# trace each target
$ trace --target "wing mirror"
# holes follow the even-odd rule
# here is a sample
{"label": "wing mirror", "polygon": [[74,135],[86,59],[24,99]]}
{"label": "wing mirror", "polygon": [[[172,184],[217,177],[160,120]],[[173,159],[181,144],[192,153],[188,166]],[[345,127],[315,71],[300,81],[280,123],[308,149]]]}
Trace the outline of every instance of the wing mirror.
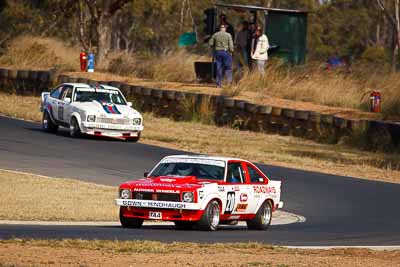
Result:
{"label": "wing mirror", "polygon": [[71,102],[71,98],[67,97],[65,97],[64,100],[66,103],[70,103]]}
{"label": "wing mirror", "polygon": [[127,102],[127,104],[130,108],[131,107],[133,106],[132,102]]}
{"label": "wing mirror", "polygon": [[147,178],[149,173],[150,172],[144,172],[144,177]]}

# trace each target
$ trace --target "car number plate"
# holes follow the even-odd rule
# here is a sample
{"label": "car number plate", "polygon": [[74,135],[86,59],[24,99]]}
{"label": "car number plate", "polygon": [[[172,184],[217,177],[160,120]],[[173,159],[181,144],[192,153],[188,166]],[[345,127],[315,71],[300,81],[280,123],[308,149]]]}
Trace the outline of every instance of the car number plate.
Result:
{"label": "car number plate", "polygon": [[162,219],[162,213],[160,212],[154,212],[150,211],[149,214],[149,219]]}

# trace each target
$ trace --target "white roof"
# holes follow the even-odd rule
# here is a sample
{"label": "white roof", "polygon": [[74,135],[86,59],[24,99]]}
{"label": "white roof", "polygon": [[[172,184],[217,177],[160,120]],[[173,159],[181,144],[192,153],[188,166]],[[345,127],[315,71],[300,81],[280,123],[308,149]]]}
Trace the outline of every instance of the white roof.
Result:
{"label": "white roof", "polygon": [[[96,87],[94,85],[90,85],[85,83],[63,83],[64,85],[68,85],[76,87],[85,88],[92,88]],[[119,89],[115,87],[107,85],[101,84],[97,85],[103,89],[114,90],[120,91],[119,90]]]}
{"label": "white roof", "polygon": [[232,160],[243,161],[248,162],[247,160],[239,159],[240,158],[222,157],[213,156],[198,154],[200,155],[175,155],[167,156],[163,159],[170,158],[182,158],[197,159],[201,158],[205,159],[214,160],[224,161],[226,162]]}

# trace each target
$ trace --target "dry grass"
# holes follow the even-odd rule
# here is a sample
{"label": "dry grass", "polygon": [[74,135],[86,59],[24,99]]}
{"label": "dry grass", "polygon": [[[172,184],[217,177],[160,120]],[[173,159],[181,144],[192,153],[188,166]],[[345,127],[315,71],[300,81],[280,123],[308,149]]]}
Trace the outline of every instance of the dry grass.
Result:
{"label": "dry grass", "polygon": [[[152,241],[117,241],[95,240],[88,241],[82,240],[15,240],[0,241],[0,266],[26,265],[33,266],[40,265],[73,266],[127,266],[133,264],[139,266],[183,266],[187,265],[194,266],[275,266],[279,267],[298,266],[399,266],[400,258],[400,251],[374,251],[366,249],[342,249],[320,250],[309,250],[289,249],[256,243],[199,244],[195,243],[164,243]],[[206,258],[205,255],[212,255]]]}
{"label": "dry grass", "polygon": [[388,118],[400,118],[400,92],[398,89],[400,85],[400,74],[396,73],[382,73],[379,69],[374,71],[370,70],[366,71],[365,67],[356,69],[352,74],[346,73],[342,71],[327,71],[324,67],[324,65],[310,64],[303,66],[289,68],[281,66],[276,60],[268,63],[266,74],[263,78],[256,72],[245,75],[237,84],[233,85],[231,91],[238,91],[242,92],[249,91],[257,92],[260,98],[265,98],[270,96],[299,101],[311,102],[322,105],[337,107],[350,108],[369,111],[369,94],[372,90],[377,89],[381,91],[383,104],[383,113]]}
{"label": "dry grass", "polygon": [[80,51],[79,48],[73,47],[67,47],[63,41],[53,38],[49,38],[26,36],[22,36],[13,40],[8,44],[6,53],[0,58],[0,64],[6,66],[17,67],[21,69],[46,69],[55,68],[62,71],[68,71],[79,70],[79,55]]}
{"label": "dry grass", "polygon": [[[335,145],[321,144],[316,142],[293,137],[275,135],[245,131],[241,131],[193,122],[178,122],[163,118],[157,118],[150,114],[144,114],[145,128],[140,142],[189,151],[214,155],[233,156],[247,159],[257,162],[333,174],[365,178],[369,179],[400,183],[400,156],[396,154],[390,154],[379,152],[369,152],[360,150],[342,145]],[[0,93],[0,113],[24,119],[28,118],[40,122],[41,116],[38,108],[39,98],[35,97],[21,97]],[[20,103],[24,101],[25,105],[9,105],[9,103]],[[162,131],[158,129],[168,129],[168,131]]]}
{"label": "dry grass", "polygon": [[113,202],[117,195],[117,188],[89,183],[70,179],[56,178],[12,172],[0,170],[0,211],[0,219],[23,220],[52,220],[75,221],[108,221],[117,219],[117,208]]}

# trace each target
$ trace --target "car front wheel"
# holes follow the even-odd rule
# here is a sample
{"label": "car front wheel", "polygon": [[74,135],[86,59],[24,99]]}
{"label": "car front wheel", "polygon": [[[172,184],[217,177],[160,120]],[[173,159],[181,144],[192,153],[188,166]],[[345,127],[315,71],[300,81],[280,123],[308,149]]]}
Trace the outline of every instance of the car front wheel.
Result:
{"label": "car front wheel", "polygon": [[269,226],[271,224],[272,218],[272,207],[270,201],[265,201],[261,206],[257,212],[255,217],[253,219],[246,222],[247,224],[248,229],[257,230],[266,230]]}
{"label": "car front wheel", "polygon": [[202,230],[211,231],[215,231],[218,227],[220,219],[220,208],[219,204],[216,200],[212,200],[207,206],[199,222],[198,223],[199,228]]}
{"label": "car front wheel", "polygon": [[71,137],[78,138],[82,136],[82,132],[81,131],[78,123],[76,119],[77,118],[73,118],[71,119],[70,128],[70,133]]}
{"label": "car front wheel", "polygon": [[127,228],[138,228],[142,227],[143,221],[144,221],[143,219],[139,219],[133,218],[124,217],[123,213],[123,209],[124,208],[120,207],[120,211],[119,216],[120,222],[122,226],[122,227]]}

